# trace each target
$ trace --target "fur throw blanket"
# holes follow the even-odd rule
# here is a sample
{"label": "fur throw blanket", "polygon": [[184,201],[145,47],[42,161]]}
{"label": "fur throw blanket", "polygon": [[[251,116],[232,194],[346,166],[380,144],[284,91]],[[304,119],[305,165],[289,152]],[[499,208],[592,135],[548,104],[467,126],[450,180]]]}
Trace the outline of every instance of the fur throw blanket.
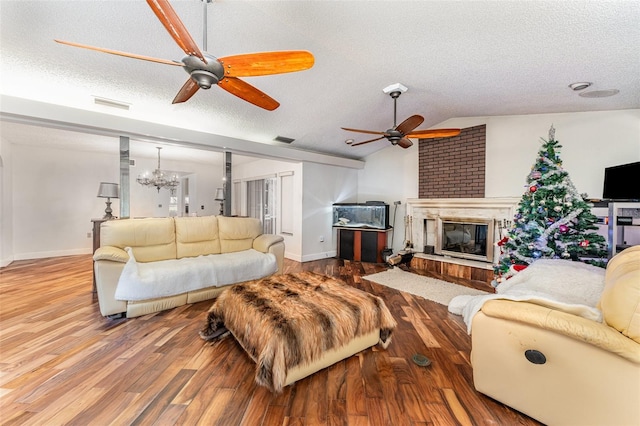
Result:
{"label": "fur throw blanket", "polygon": [[293,274],[279,275],[235,285],[224,291],[213,304],[208,313],[206,323],[200,334],[204,340],[213,340],[222,335],[228,329],[256,364],[256,383],[280,393],[286,380],[288,369],[316,361],[325,351],[348,344],[353,338],[380,329],[380,344],[384,349],[389,345],[396,322],[381,298],[347,285],[333,278],[308,272]]}

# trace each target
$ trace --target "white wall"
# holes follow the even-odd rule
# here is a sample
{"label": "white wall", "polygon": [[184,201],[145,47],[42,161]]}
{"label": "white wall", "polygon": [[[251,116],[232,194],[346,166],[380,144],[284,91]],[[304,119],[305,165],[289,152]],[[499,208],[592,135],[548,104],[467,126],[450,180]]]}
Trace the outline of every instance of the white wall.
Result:
{"label": "white wall", "polygon": [[332,226],[333,222],[332,209],[333,203],[352,202],[357,202],[358,175],[357,170],[341,167],[306,162],[303,166],[303,204],[302,219],[303,237],[302,244],[303,252],[302,261],[310,261],[335,256],[337,244],[336,233]]}
{"label": "white wall", "polygon": [[6,266],[14,260],[13,255],[13,227],[12,229],[13,213],[12,180],[12,155],[11,144],[0,137],[0,267]]}
{"label": "white wall", "polygon": [[[14,260],[91,253],[92,247],[92,218],[101,218],[104,214],[106,199],[96,198],[99,182],[119,182],[119,153],[108,154],[97,152],[53,148],[23,144],[13,144],[11,162],[13,186],[11,229],[13,233],[12,247],[8,249]],[[130,217],[168,216],[168,203],[169,191],[143,187],[135,182],[136,175],[145,170],[153,170],[156,166],[156,159],[136,158],[136,168],[131,169],[131,198]],[[162,161],[162,169],[195,172],[199,177],[193,204],[199,215],[216,215],[215,188],[221,184],[222,170],[206,164]],[[118,216],[120,207],[118,199],[112,199],[113,214]],[[5,193],[2,206],[7,198]],[[199,209],[202,204],[206,209]]]}
{"label": "white wall", "polygon": [[[358,202],[374,201],[384,201],[390,205],[390,225],[394,228],[392,234],[388,236],[388,246],[393,247],[394,253],[405,247],[404,221],[406,213],[405,203],[408,198],[418,198],[418,144],[414,143],[410,148],[404,149],[394,146],[379,151],[367,157],[364,170],[358,171]],[[402,203],[396,207],[394,204],[397,200]]]}
{"label": "white wall", "polygon": [[[483,124],[487,126],[486,184],[485,197],[520,197],[523,193],[527,175],[533,165],[541,143],[540,138],[547,138],[551,124],[556,128],[555,139],[561,143],[560,157],[563,161],[563,167],[580,193],[587,193],[590,198],[601,198],[605,167],[636,161],[640,161],[640,109],[630,110],[556,114],[486,117],[454,118],[438,124],[433,128],[444,128],[453,127],[464,128]],[[358,172],[358,202],[370,199],[382,200],[391,203],[401,199],[403,207],[407,198],[418,198],[418,150],[415,144],[407,150],[391,146],[366,158],[365,168]],[[405,210],[399,208],[393,247],[395,253],[403,247]]]}

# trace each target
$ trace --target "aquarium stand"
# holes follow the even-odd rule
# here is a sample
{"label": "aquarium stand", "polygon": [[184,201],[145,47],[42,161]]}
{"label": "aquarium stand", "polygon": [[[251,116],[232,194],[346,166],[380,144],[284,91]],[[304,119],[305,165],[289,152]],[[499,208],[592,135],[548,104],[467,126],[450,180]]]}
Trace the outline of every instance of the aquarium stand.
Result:
{"label": "aquarium stand", "polygon": [[336,227],[337,231],[337,257],[341,259],[374,263],[384,263],[383,250],[387,247],[388,235],[392,230],[392,228],[382,229],[370,228]]}

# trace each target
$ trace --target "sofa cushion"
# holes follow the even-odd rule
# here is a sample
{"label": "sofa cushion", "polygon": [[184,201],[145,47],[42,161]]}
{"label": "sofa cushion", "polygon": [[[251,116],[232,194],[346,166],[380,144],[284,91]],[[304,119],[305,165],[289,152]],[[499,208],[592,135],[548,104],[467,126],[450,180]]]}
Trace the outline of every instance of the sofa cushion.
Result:
{"label": "sofa cushion", "polygon": [[192,257],[196,257],[202,255],[217,254],[221,253],[219,236],[218,235],[218,221],[216,216],[207,216],[203,217],[175,217],[176,240],[177,250],[177,258]]}
{"label": "sofa cushion", "polygon": [[172,259],[176,258],[175,228],[173,218],[145,218],[143,219],[125,219],[104,221],[101,225],[101,247],[112,246],[120,248],[131,247],[136,258],[140,262],[147,262]]}
{"label": "sofa cushion", "polygon": [[259,219],[246,217],[231,217],[217,216],[221,250],[222,253],[227,253],[241,251],[251,249],[255,238],[262,234],[262,226]]}
{"label": "sofa cushion", "polygon": [[608,262],[606,273],[606,284],[600,302],[604,320],[607,324],[640,344],[640,245],[626,249],[615,256]]}

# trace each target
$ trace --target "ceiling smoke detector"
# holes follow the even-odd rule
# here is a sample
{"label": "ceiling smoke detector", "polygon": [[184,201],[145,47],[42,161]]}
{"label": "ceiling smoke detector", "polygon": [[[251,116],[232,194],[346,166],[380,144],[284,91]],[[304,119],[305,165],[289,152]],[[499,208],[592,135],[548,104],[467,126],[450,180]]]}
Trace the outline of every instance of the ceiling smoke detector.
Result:
{"label": "ceiling smoke detector", "polygon": [[575,82],[577,83],[573,83],[568,86],[570,88],[574,91],[580,91],[585,89],[591,86],[593,84],[590,82]]}

